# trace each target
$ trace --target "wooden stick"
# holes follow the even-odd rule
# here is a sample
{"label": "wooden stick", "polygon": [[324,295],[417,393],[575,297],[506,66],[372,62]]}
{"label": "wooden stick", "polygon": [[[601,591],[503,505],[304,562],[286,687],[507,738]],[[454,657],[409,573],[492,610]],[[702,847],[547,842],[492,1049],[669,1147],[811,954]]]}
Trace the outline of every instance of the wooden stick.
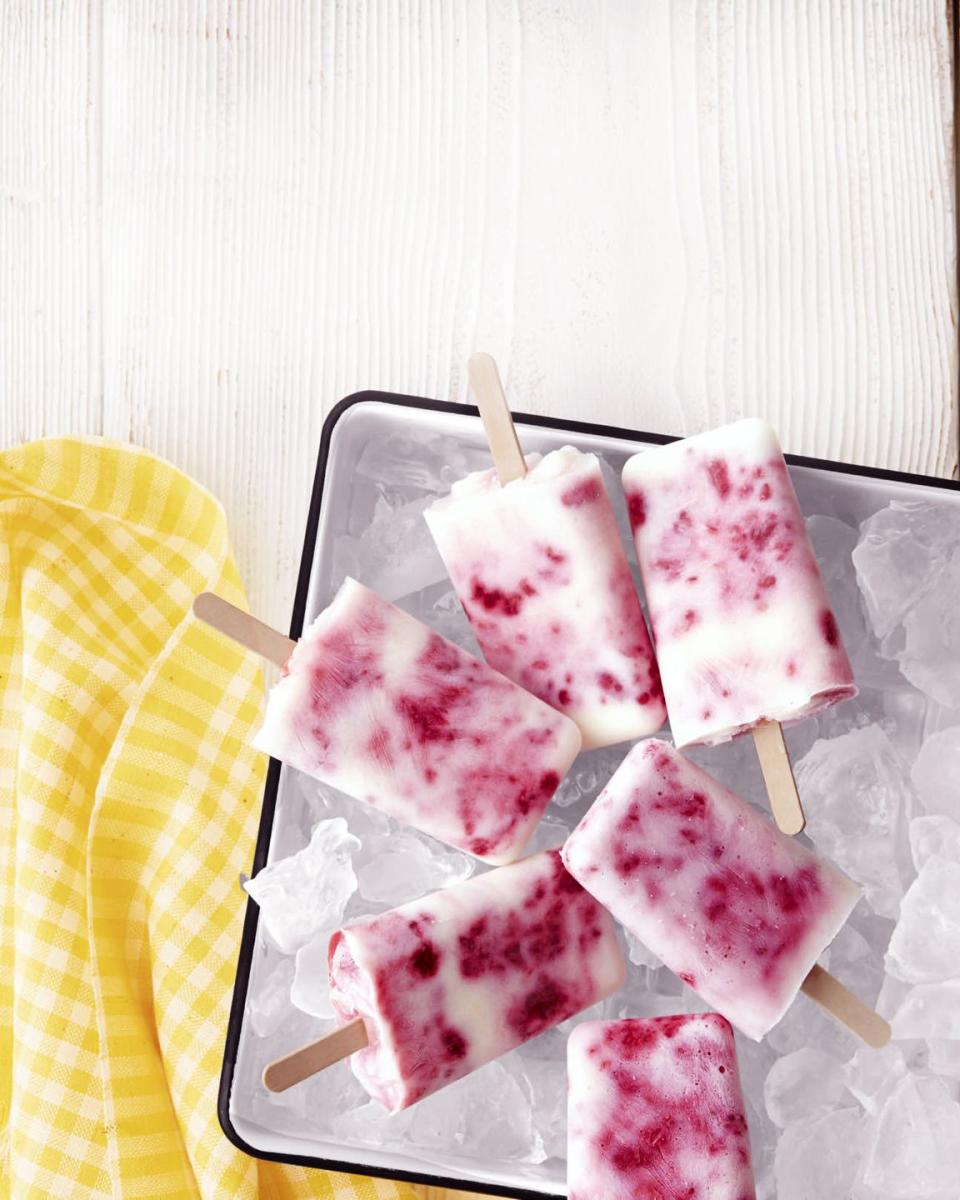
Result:
{"label": "wooden stick", "polygon": [[835,1018],[857,1035],[869,1046],[879,1049],[886,1045],[891,1037],[891,1028],[888,1022],[873,1010],[821,966],[815,964],[802,984],[802,990]]}
{"label": "wooden stick", "polygon": [[774,818],[779,828],[788,835],[796,835],[805,828],[805,818],[780,724],[774,721],[765,721],[754,727],[752,732]]}
{"label": "wooden stick", "polygon": [[265,1086],[270,1092],[281,1092],[336,1063],[368,1045],[368,1037],[363,1017],[358,1017],[324,1037],[298,1049],[266,1066],[261,1077]]}
{"label": "wooden stick", "polygon": [[487,353],[474,353],[468,361],[468,376],[471,389],[476,399],[500,484],[504,485],[515,479],[523,478],[526,473],[526,465],[509,409],[497,367],[493,358]]}
{"label": "wooden stick", "polygon": [[283,667],[289,659],[296,643],[252,616],[213,593],[205,592],[197,596],[193,603],[193,611],[196,617],[241,645],[256,652],[262,657]]}

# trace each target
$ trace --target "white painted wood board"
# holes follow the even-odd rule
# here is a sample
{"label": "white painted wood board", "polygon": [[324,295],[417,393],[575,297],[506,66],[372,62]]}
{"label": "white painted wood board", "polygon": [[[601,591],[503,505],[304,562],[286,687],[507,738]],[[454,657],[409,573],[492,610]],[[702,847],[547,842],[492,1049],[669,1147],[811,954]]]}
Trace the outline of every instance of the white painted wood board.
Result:
{"label": "white painted wood board", "polygon": [[0,442],[79,431],[138,441],[187,469],[224,500],[253,606],[281,625],[288,616],[322,416],[342,395],[370,386],[463,401],[467,354],[479,347],[496,354],[516,408],[684,434],[745,414],[767,414],[789,450],[944,475],[956,471],[957,352],[950,37],[945,4],[736,0],[277,0],[89,0],[57,6],[12,0],[0,7]]}

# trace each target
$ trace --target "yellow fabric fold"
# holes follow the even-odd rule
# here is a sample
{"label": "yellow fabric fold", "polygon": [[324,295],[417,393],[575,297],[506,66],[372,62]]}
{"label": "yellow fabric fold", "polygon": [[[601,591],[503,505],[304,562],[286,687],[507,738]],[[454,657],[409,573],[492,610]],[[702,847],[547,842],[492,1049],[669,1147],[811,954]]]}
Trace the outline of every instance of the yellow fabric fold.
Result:
{"label": "yellow fabric fold", "polygon": [[243,912],[236,879],[252,858],[265,761],[248,746],[263,694],[257,662],[191,618],[191,599],[204,588],[243,604],[222,510],[212,497],[171,465],[133,447],[64,438],[35,443],[0,454],[0,1189],[15,1198],[329,1197],[338,1200],[413,1200],[410,1189],[388,1183],[260,1162],[233,1148],[218,1126],[216,1096]]}

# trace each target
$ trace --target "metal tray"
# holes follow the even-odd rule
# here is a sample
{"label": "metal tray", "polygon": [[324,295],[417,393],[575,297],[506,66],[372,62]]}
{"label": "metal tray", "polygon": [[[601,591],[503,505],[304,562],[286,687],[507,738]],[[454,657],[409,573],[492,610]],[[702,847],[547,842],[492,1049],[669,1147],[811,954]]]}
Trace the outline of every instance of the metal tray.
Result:
{"label": "metal tray", "polygon": [[[355,533],[371,515],[354,509],[356,466],[369,442],[388,431],[443,435],[458,442],[469,470],[486,463],[485,442],[476,408],[369,390],[347,397],[332,410],[324,424],[290,629],[292,639],[324,607],[341,581],[335,577],[334,548],[337,536],[349,529]],[[258,945],[258,907],[248,901],[226,1042],[218,1105],[220,1122],[229,1139],[247,1153],[265,1159],[521,1198],[558,1197],[564,1182],[553,1172],[511,1162],[486,1162],[441,1169],[419,1157],[360,1145],[345,1146],[325,1136],[268,1129],[251,1118],[246,1095],[237,1089],[238,1069],[250,1037],[247,1018],[248,990]],[[792,456],[787,457],[803,511],[832,515],[854,526],[894,498],[940,498],[960,515],[960,485],[952,481]],[[635,431],[519,414],[516,420],[525,449],[545,451],[567,443],[599,453],[616,472],[635,450],[674,439]],[[285,852],[283,822],[275,819],[294,773],[271,760],[266,782],[253,873]]]}

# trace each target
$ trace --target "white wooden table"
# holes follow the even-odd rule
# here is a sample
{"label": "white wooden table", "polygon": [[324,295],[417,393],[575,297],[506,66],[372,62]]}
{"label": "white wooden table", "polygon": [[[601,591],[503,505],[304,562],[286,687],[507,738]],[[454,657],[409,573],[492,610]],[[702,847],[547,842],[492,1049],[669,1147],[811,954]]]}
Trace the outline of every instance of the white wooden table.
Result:
{"label": "white wooden table", "polygon": [[957,308],[948,6],[941,0],[782,0],[194,0],[77,0],[57,5],[8,0],[0,7],[0,443],[69,432],[140,441],[201,480],[224,501],[253,606],[270,621],[287,622],[323,414],[343,395],[370,386],[463,401],[466,355],[476,347],[496,354],[517,408],[682,434],[752,412],[769,416],[789,450],[940,474],[957,471]]}
{"label": "white wooden table", "polygon": [[737,0],[166,0],[88,0],[54,6],[7,0],[0,17],[0,443],[71,431],[135,440],[174,460],[224,501],[253,606],[283,624],[289,612],[316,447],[324,414],[340,396],[370,386],[463,401],[467,353],[481,347],[498,356],[516,407],[680,434],[752,412],[771,417],[787,449],[938,474],[956,470],[957,351],[949,29],[943,0],[888,3]]}

